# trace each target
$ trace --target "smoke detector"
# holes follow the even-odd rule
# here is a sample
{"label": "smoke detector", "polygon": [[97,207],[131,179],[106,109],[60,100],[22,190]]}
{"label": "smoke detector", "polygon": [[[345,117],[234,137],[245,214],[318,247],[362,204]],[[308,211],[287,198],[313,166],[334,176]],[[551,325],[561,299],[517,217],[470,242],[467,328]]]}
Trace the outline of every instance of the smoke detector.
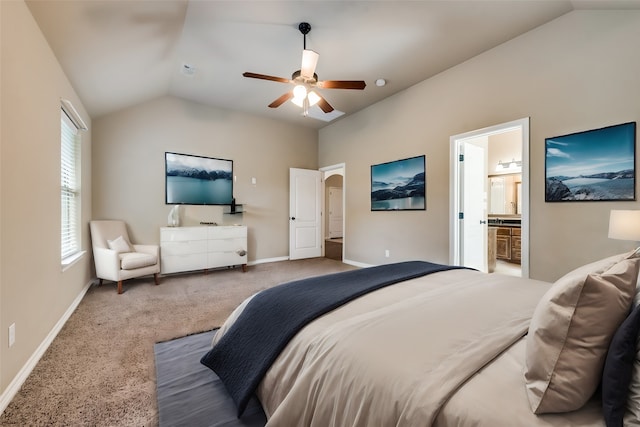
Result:
{"label": "smoke detector", "polygon": [[196,70],[195,67],[189,64],[185,63],[182,64],[181,70],[182,74],[190,77],[194,75]]}

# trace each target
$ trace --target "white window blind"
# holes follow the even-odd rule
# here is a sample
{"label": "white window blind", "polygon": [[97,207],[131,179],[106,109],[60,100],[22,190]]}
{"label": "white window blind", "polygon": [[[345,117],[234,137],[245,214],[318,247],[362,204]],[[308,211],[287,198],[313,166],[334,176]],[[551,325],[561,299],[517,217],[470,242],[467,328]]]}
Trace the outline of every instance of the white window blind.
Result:
{"label": "white window blind", "polygon": [[80,160],[80,135],[78,129],[70,119],[63,109],[61,115],[61,229],[61,257],[63,260],[78,253],[81,249],[80,238]]}

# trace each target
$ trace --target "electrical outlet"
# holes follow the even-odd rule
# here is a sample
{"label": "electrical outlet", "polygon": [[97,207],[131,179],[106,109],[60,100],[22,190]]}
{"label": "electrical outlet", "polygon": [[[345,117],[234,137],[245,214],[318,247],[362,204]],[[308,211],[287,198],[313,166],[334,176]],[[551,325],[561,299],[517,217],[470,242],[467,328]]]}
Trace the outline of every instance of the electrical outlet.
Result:
{"label": "electrical outlet", "polygon": [[11,347],[14,345],[15,341],[15,323],[12,323],[9,327],[9,332],[8,337],[9,343],[9,347]]}
{"label": "electrical outlet", "polygon": [[390,257],[390,252],[387,248],[385,251],[385,257],[388,258]]}

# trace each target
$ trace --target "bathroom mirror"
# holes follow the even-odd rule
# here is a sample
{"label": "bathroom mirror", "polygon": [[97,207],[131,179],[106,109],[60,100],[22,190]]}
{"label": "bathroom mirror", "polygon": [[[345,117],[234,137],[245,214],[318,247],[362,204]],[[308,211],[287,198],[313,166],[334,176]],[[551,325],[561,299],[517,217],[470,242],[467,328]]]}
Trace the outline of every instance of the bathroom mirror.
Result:
{"label": "bathroom mirror", "polygon": [[519,206],[521,206],[518,195],[521,190],[521,174],[506,174],[489,176],[489,215],[517,215],[521,214]]}

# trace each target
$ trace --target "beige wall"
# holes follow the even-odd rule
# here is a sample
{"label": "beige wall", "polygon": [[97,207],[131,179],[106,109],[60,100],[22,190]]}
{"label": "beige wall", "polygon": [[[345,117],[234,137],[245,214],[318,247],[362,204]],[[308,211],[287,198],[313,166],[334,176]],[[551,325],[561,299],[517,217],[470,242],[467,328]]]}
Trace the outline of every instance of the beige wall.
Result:
{"label": "beige wall", "polygon": [[[319,153],[320,167],[345,162],[346,222],[346,259],[369,264],[375,264],[407,259],[421,259],[448,263],[449,239],[449,202],[450,136],[530,116],[530,221],[531,227],[530,276],[539,279],[554,280],[570,269],[592,260],[632,248],[634,243],[607,239],[608,216],[611,209],[639,209],[639,202],[598,202],[544,203],[544,138],[640,119],[640,106],[636,94],[640,81],[640,56],[634,54],[640,35],[640,11],[574,11],[528,33],[319,131]],[[422,154],[426,154],[427,172],[427,210],[415,212],[370,212],[369,165]],[[392,257],[384,258],[384,249],[389,249]]]}
{"label": "beige wall", "polygon": [[488,175],[502,174],[511,172],[507,170],[503,171],[495,171],[499,161],[503,163],[507,163],[513,160],[520,161],[523,159],[522,152],[522,132],[519,128],[514,130],[494,135],[489,136],[488,140],[487,165]]}
{"label": "beige wall", "polygon": [[[83,107],[26,6],[22,1],[1,1],[0,5],[1,15],[1,91],[0,198],[2,202],[0,210],[0,388],[4,398],[8,386],[29,360],[90,281],[90,254],[64,272],[61,271],[60,248],[60,98],[70,99],[89,127],[91,123]],[[87,220],[91,217],[91,132],[82,132],[82,202],[83,248],[89,248]],[[16,326],[16,340],[14,347],[8,348],[8,328],[13,322]]]}
{"label": "beige wall", "polygon": [[[172,206],[165,204],[164,153],[168,151],[234,160],[234,175],[238,178],[234,184],[234,195],[238,203],[244,205],[244,215],[222,215],[222,206],[183,206],[183,225],[197,225],[201,221],[224,223],[243,223],[248,226],[249,262],[288,256],[289,168],[317,169],[317,131],[253,116],[209,107],[171,97],[164,97],[94,120],[93,129],[93,219],[124,219],[128,224],[132,239],[139,242],[159,243],[159,227],[167,225],[167,217]],[[256,185],[251,184],[251,178],[256,178]]]}

